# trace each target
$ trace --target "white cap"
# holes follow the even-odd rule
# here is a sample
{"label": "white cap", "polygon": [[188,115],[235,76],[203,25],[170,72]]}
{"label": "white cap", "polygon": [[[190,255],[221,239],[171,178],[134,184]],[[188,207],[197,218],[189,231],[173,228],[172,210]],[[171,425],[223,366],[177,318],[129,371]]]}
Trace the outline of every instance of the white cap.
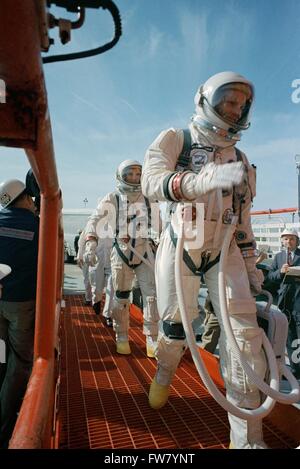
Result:
{"label": "white cap", "polygon": [[1,280],[6,276],[11,273],[11,267],[5,264],[0,264],[0,280]]}
{"label": "white cap", "polygon": [[0,183],[0,205],[4,208],[8,206],[19,196],[26,190],[26,186],[25,185],[22,181],[15,179],[11,179]]}
{"label": "white cap", "polygon": [[290,228],[286,228],[281,234],[281,237],[288,235],[295,236],[298,238],[299,238],[299,236],[298,232],[294,229]]}

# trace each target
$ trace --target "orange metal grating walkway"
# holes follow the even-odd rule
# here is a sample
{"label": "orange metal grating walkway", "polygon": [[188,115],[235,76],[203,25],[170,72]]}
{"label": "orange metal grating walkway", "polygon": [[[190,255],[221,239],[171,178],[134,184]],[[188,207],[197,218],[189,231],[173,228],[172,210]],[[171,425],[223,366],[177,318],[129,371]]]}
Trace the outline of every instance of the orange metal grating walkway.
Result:
{"label": "orange metal grating walkway", "polygon": [[[116,354],[113,329],[105,326],[101,316],[96,316],[91,307],[83,306],[83,296],[68,296],[62,317],[61,330],[61,359],[58,425],[58,448],[109,448],[116,449],[135,448],[140,449],[165,448],[204,448],[228,448],[229,429],[226,413],[212,398],[201,383],[189,353],[186,353],[173,381],[169,400],[166,406],[158,412],[149,407],[147,397],[150,382],[155,373],[156,361],[146,357],[144,334],[142,334],[140,317],[135,313],[131,314],[130,340],[132,353],[129,357]],[[266,443],[272,448],[293,448],[297,444],[276,428],[270,426],[266,418],[264,431]]]}

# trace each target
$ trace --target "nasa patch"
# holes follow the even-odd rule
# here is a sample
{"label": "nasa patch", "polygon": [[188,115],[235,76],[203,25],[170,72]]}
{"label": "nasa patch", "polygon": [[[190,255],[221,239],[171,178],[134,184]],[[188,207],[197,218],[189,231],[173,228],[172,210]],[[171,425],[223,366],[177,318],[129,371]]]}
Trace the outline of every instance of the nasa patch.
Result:
{"label": "nasa patch", "polygon": [[247,237],[247,236],[246,232],[242,231],[237,231],[235,234],[236,240],[238,241],[242,241],[246,239]]}
{"label": "nasa patch", "polygon": [[191,155],[191,160],[192,170],[198,173],[207,162],[208,160],[208,155],[206,151],[201,149],[196,148],[191,150],[190,157]]}
{"label": "nasa patch", "polygon": [[233,215],[233,210],[230,208],[229,208],[225,210],[222,217],[222,220],[224,224],[231,224]]}

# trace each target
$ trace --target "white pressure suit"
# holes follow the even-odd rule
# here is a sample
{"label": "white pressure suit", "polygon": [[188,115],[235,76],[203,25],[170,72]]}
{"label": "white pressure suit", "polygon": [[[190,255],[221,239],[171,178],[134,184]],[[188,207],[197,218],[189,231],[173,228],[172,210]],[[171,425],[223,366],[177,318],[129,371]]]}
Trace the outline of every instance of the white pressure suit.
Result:
{"label": "white pressure suit", "polygon": [[79,243],[78,260],[83,272],[85,288],[86,290],[86,301],[91,301],[96,314],[100,314],[103,291],[106,286],[105,306],[103,308],[103,316],[107,318],[110,317],[109,312],[110,311],[111,297],[113,294],[111,282],[110,257],[113,239],[108,237],[100,240],[97,244],[96,251],[95,250],[97,263],[90,263],[89,260],[90,255],[89,252],[85,252],[86,244],[86,230],[85,228],[79,239]]}
{"label": "white pressure suit", "polygon": [[78,247],[77,260],[78,264],[82,270],[84,284],[85,290],[85,302],[90,303],[92,300],[92,291],[89,273],[89,265],[86,261],[84,256],[85,252],[85,242],[86,234],[84,230],[82,230],[78,242]]}
{"label": "white pressure suit", "polygon": [[[102,301],[103,291],[106,285],[107,281],[108,274],[107,270],[110,266],[110,256],[112,244],[113,241],[111,237],[106,237],[98,240],[97,246],[95,252],[97,260],[96,265],[90,264],[89,271],[90,280],[91,284],[92,298],[92,303],[96,314],[100,314],[101,309],[102,305]],[[90,257],[88,251],[86,257]]]}
{"label": "white pressure suit", "polygon": [[[262,333],[257,324],[255,300],[250,290],[255,294],[260,291],[262,278],[255,266],[256,254],[253,234],[250,221],[251,201],[255,194],[255,169],[249,163],[245,155],[234,147],[239,135],[228,129],[220,119],[201,104],[201,87],[195,97],[196,113],[189,126],[190,144],[183,152],[184,132],[173,128],[163,131],[150,146],[145,157],[142,176],[142,192],[149,200],[169,201],[171,206],[171,217],[169,226],[164,230],[157,253],[155,270],[158,310],[163,323],[163,331],[159,335],[156,352],[157,372],[150,389],[149,401],[152,408],[161,408],[167,400],[168,388],[186,348],[186,342],[177,300],[174,271],[176,236],[175,213],[184,201],[204,204],[204,244],[200,248],[184,243],[188,259],[184,264],[184,280],[185,296],[190,300],[186,306],[191,321],[198,316],[198,293],[200,285],[199,271],[203,273],[212,303],[221,327],[221,335],[219,343],[222,372],[226,384],[227,398],[239,407],[251,409],[257,408],[261,402],[260,392],[248,379],[239,363],[234,358],[225,339],[221,320],[218,287],[218,263],[226,228],[234,212],[240,219],[231,243],[226,268],[228,307],[234,334],[242,350],[255,371],[263,378],[266,371],[266,364],[262,346]],[[231,429],[231,443],[234,448],[264,448],[261,419],[250,424],[229,414]],[[250,83],[243,78],[229,71],[215,76],[204,89],[207,93],[203,100],[209,99],[212,88],[216,90],[224,83],[236,82]],[[243,179],[238,175],[241,165],[244,169]],[[164,394],[163,399],[159,394],[162,390]],[[249,83],[249,90],[254,88]]]}
{"label": "white pressure suit", "polygon": [[110,260],[113,242],[112,238],[107,237],[102,240],[102,242],[104,245],[104,261],[105,295],[105,302],[102,313],[106,319],[111,318],[114,293],[111,270],[111,262]]}
{"label": "white pressure suit", "polygon": [[[151,240],[148,236],[148,210],[145,198],[142,194],[139,186],[139,190],[132,192],[126,190],[126,185],[120,185],[119,189],[106,195],[100,202],[88,222],[87,229],[87,239],[88,249],[94,250],[93,238],[100,239],[104,236],[115,234],[115,239],[111,254],[111,267],[114,292],[114,299],[112,307],[112,313],[113,325],[116,336],[117,352],[123,354],[130,354],[130,349],[128,342],[130,294],[133,284],[134,278],[136,274],[143,298],[143,332],[147,338],[147,350],[148,356],[153,356],[158,332],[158,315],[157,310],[154,271],[149,265],[154,265],[154,257]],[[105,224],[109,225],[109,233],[105,234],[103,228]],[[140,163],[130,160],[126,160],[129,165],[128,161],[141,167]],[[135,253],[129,247],[131,246]]]}

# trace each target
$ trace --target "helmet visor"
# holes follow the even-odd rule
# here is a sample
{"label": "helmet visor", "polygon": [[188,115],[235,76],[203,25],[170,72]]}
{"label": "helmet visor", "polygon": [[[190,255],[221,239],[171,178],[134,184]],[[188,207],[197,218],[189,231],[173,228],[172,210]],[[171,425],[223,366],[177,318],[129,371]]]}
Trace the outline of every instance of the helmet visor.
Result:
{"label": "helmet visor", "polygon": [[249,127],[250,110],[253,99],[253,90],[248,84],[242,83],[230,83],[222,86],[217,89],[212,96],[210,104],[217,115],[228,124],[241,129],[245,129]]}
{"label": "helmet visor", "polygon": [[128,184],[135,186],[139,186],[140,185],[141,175],[141,166],[137,165],[133,165],[135,166],[129,166],[124,168],[122,171],[121,175],[120,175],[122,180]]}

